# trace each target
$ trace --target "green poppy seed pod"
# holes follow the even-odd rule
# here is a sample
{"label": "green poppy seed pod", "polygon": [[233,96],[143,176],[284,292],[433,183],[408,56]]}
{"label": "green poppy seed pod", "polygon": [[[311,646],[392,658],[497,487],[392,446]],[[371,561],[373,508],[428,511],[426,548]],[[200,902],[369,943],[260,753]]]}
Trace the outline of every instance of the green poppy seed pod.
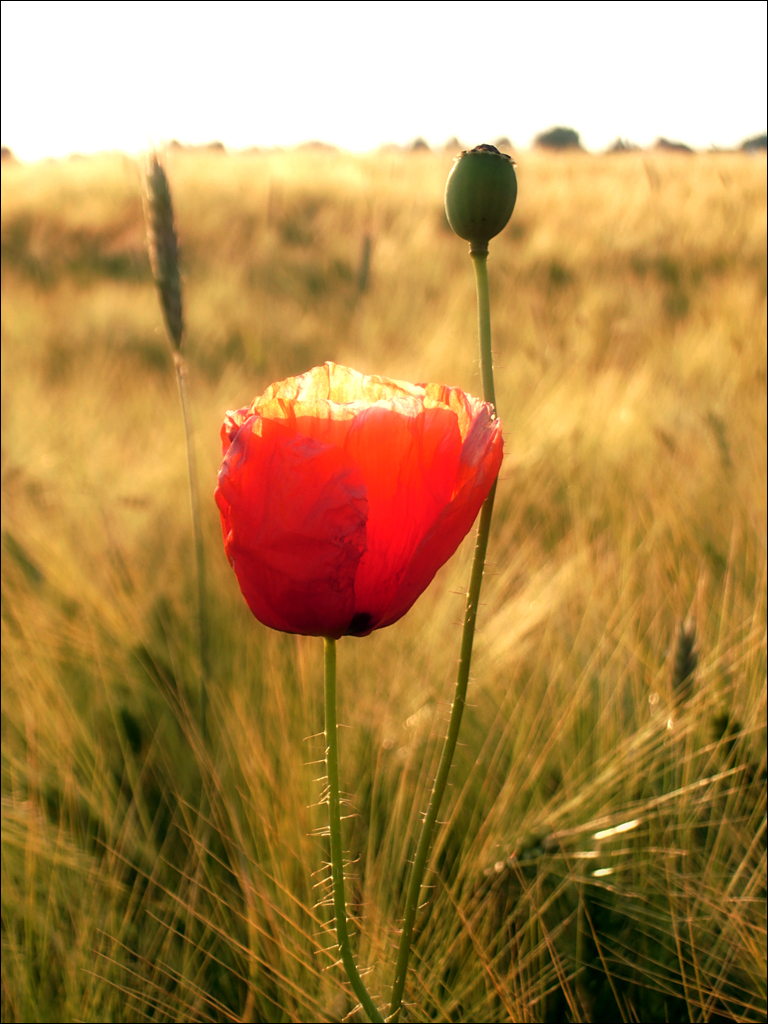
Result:
{"label": "green poppy seed pod", "polygon": [[445,207],[449,225],[458,236],[470,242],[470,252],[486,252],[489,240],[503,230],[511,217],[517,197],[517,181],[512,159],[492,145],[483,144],[461,154],[455,161],[446,183]]}

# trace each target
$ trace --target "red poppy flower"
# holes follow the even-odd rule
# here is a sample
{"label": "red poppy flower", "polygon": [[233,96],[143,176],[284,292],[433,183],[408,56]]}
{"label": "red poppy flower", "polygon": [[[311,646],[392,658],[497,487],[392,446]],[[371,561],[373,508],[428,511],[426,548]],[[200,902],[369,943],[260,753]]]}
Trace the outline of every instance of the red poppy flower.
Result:
{"label": "red poppy flower", "polygon": [[226,552],[251,611],[265,625],[287,632],[334,637],[365,634],[397,621],[409,609],[467,534],[499,471],[502,458],[501,426],[489,405],[455,388],[435,384],[415,385],[363,374],[328,362],[300,376],[271,385],[250,407],[227,413],[221,432],[224,456],[215,496],[220,512]]}

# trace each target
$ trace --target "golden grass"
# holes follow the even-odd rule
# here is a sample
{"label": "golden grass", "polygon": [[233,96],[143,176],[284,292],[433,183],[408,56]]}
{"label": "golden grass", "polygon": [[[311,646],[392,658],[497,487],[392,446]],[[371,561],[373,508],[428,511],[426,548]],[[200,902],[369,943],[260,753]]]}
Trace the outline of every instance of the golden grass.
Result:
{"label": "golden grass", "polygon": [[[308,151],[239,155],[169,152],[167,162],[182,250],[188,354],[210,580],[213,679],[210,746],[198,739],[194,577],[183,442],[172,368],[145,252],[139,169],[120,157],[2,168],[3,798],[3,1020],[339,1020],[351,1007],[330,949],[321,798],[321,642],[269,633],[251,618],[224,557],[213,499],[222,412],[245,405],[269,383],[329,359],[401,379],[438,380],[479,391],[473,281],[465,246],[447,230],[441,198],[451,159],[432,154],[359,157]],[[509,228],[491,244],[490,270],[498,399],[506,443],[462,744],[433,857],[434,898],[423,916],[407,994],[409,1020],[765,1020],[766,326],[766,162],[739,154],[574,156],[531,153],[519,156],[519,201]],[[402,622],[369,638],[340,644],[341,773],[357,815],[346,823],[359,956],[376,996],[386,1001],[405,873],[451,696],[469,554],[467,543]],[[677,623],[691,612],[697,621],[698,664],[691,699],[676,707],[670,687]],[[358,287],[365,246],[371,254],[367,288]]]}

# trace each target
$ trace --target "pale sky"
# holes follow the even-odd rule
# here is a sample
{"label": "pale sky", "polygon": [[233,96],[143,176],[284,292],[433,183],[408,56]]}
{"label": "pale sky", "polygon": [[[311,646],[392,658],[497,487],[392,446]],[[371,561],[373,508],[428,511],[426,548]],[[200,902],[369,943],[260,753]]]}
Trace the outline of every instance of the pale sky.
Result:
{"label": "pale sky", "polygon": [[23,160],[113,149],[136,153],[175,139],[189,144],[220,140],[229,148],[284,145],[319,139],[353,151],[368,151],[388,142],[404,144],[419,136],[438,146],[454,135],[468,146],[507,135],[516,147],[526,148],[536,133],[558,124],[577,129],[587,149],[602,150],[619,136],[645,146],[661,135],[701,148],[732,146],[766,129],[767,6],[766,2],[478,2],[219,2],[45,2],[2,0],[2,142]]}

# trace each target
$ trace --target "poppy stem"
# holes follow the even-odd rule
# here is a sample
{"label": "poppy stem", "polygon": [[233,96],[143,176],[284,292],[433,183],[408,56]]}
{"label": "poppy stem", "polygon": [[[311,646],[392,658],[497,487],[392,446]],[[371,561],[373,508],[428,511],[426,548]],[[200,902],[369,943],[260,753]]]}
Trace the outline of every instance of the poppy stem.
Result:
{"label": "poppy stem", "polygon": [[475,272],[478,312],[478,331],[480,347],[482,383],[484,400],[492,405],[496,414],[496,403],[493,373],[493,363],[491,343],[490,302],[487,266],[488,249],[486,244],[485,248],[476,247],[473,243],[470,247],[470,255],[473,261]]}
{"label": "poppy stem", "polygon": [[354,991],[370,1021],[383,1023],[384,1019],[375,1006],[358,972],[351,949],[347,924],[341,831],[336,708],[336,640],[325,637],[325,726],[331,861],[333,897],[338,943],[342,961],[348,978]]}
{"label": "poppy stem", "polygon": [[[399,1018],[413,936],[416,912],[420,904],[420,895],[434,828],[447,783],[454,755],[466,699],[478,607],[489,537],[496,486],[495,481],[481,508],[465,610],[459,664],[448,730],[427,811],[423,821],[406,898],[404,916],[389,1012],[387,1021],[396,1023]],[[489,294],[487,270],[487,245],[476,248],[474,244],[469,249],[475,268],[477,294],[479,335],[484,399],[496,408],[492,361]]]}

